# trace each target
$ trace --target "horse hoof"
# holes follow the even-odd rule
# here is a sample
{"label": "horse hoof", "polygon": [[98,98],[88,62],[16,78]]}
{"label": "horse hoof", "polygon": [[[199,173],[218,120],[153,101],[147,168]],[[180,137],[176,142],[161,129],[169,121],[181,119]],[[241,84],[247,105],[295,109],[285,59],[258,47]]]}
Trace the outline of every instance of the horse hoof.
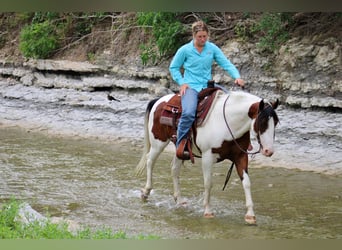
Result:
{"label": "horse hoof", "polygon": [[142,193],[141,196],[141,198],[143,202],[147,202],[148,198],[148,195],[146,195]]}
{"label": "horse hoof", "polygon": [[188,207],[188,202],[184,200],[180,202],[177,202],[177,207],[186,208]]}
{"label": "horse hoof", "polygon": [[146,202],[148,199],[148,194],[146,194],[144,189],[141,189],[141,198],[143,202]]}
{"label": "horse hoof", "polygon": [[206,218],[214,218],[214,216],[215,218],[214,213],[205,213],[204,216]]}
{"label": "horse hoof", "polygon": [[247,215],[246,214],[245,219],[246,224],[251,225],[256,225],[256,217],[254,216]]}

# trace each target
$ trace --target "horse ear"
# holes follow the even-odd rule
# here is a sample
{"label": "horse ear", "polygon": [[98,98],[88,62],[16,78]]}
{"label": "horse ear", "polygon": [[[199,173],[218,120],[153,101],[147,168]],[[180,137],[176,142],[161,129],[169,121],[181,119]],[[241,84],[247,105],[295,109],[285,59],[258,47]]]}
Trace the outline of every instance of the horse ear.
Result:
{"label": "horse ear", "polygon": [[275,102],[272,103],[272,106],[274,110],[278,107],[279,103],[279,99],[277,98]]}
{"label": "horse ear", "polygon": [[259,112],[264,109],[264,99],[262,99],[259,104]]}

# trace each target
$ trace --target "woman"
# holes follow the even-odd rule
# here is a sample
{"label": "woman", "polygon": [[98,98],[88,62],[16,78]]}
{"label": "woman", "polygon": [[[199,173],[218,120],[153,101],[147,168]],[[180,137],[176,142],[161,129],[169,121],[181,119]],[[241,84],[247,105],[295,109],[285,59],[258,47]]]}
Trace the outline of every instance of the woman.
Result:
{"label": "woman", "polygon": [[[182,114],[178,125],[176,146],[177,148],[177,157],[183,159],[188,159],[188,155],[182,155],[184,150],[179,150],[181,144],[183,149],[187,139],[187,135],[194,121],[196,113],[198,98],[198,93],[207,86],[208,81],[212,79],[212,66],[214,60],[221,67],[234,79],[236,84],[242,87],[244,86],[244,82],[241,78],[238,70],[226,57],[220,48],[219,48],[213,43],[208,41],[209,35],[209,31],[207,26],[203,21],[198,21],[192,24],[192,28],[193,40],[179,48],[171,62],[169,69],[172,77],[180,86],[180,90],[182,110]],[[184,73],[180,72],[182,67],[184,69]]]}

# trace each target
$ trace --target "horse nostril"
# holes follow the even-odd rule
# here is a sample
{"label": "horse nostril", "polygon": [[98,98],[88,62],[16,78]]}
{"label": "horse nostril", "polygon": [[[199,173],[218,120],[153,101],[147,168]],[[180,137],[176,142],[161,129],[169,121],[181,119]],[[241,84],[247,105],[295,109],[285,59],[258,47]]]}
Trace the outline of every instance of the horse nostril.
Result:
{"label": "horse nostril", "polygon": [[268,149],[265,149],[264,151],[264,155],[268,156],[272,156],[273,155],[273,151]]}

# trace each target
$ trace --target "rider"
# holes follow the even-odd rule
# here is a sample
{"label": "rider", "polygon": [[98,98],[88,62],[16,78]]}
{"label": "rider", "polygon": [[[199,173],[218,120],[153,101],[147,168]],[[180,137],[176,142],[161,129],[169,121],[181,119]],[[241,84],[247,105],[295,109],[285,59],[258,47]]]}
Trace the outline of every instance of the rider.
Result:
{"label": "rider", "polygon": [[[177,131],[177,140],[176,144],[177,150],[177,157],[183,159],[187,158],[189,156],[183,154],[182,150],[178,149],[183,148],[186,143],[188,133],[194,121],[196,113],[198,98],[198,93],[207,86],[208,81],[212,79],[212,65],[214,60],[221,67],[234,79],[236,84],[242,87],[244,86],[244,82],[241,78],[238,70],[226,57],[220,48],[212,42],[208,41],[209,35],[209,31],[207,25],[202,21],[197,21],[192,24],[192,28],[193,40],[179,48],[172,60],[169,68],[172,78],[180,85],[180,89],[182,112]],[[182,66],[184,70],[183,75],[181,70]]]}

